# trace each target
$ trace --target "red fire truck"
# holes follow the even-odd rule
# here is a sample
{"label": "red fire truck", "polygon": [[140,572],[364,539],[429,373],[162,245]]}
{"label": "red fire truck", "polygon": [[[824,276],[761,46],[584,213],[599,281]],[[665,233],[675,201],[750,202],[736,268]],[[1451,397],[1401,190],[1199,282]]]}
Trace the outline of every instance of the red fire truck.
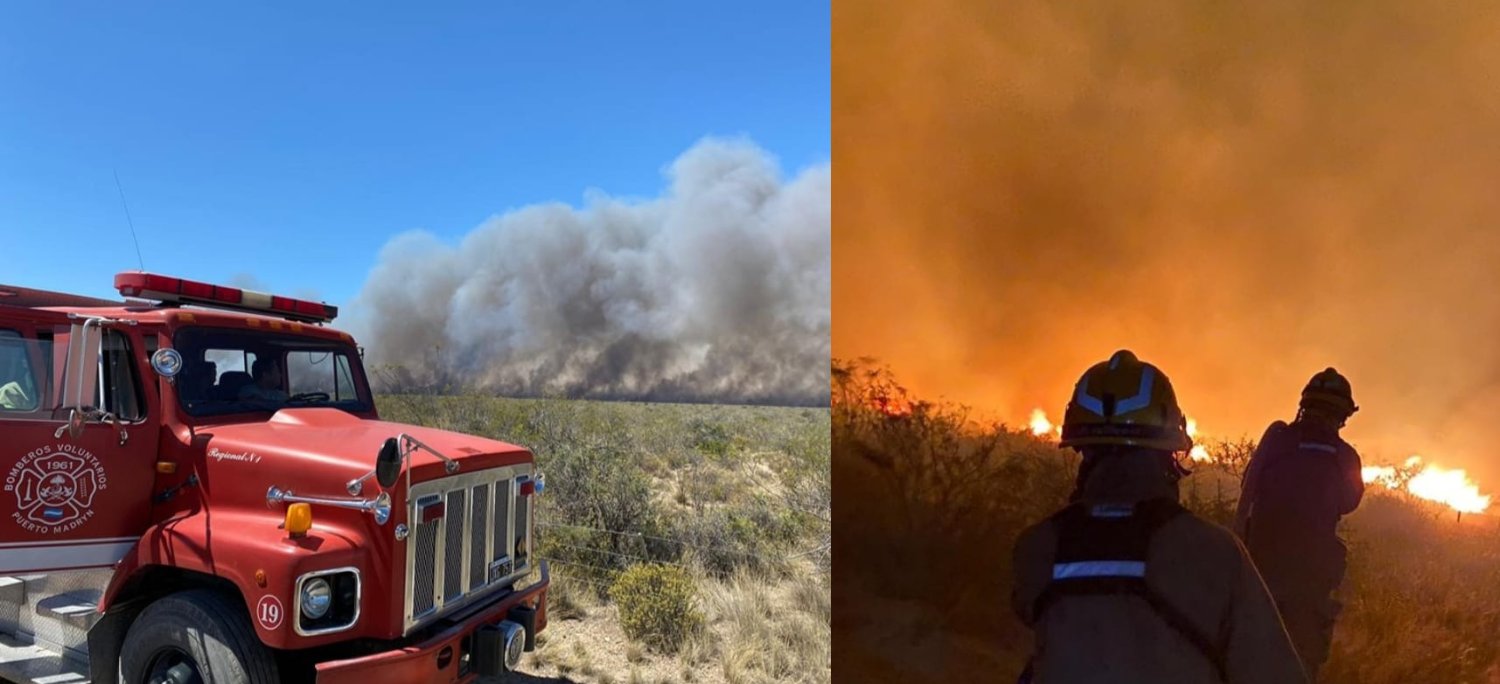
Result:
{"label": "red fire truck", "polygon": [[495,440],[380,420],[354,339],[328,326],[338,311],[325,304],[141,272],[126,272],[114,279],[121,302],[0,285],[0,677],[18,682],[124,682],[130,684],[209,682],[461,682],[511,671],[546,623],[547,564],[531,558],[533,506],[544,485],[528,449]]}

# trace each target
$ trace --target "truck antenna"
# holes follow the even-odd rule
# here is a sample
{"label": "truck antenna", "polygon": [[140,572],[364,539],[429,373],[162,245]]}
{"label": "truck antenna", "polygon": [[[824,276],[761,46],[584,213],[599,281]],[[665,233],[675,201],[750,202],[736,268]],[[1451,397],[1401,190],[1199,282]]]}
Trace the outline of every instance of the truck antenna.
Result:
{"label": "truck antenna", "polygon": [[136,249],[141,272],[145,270],[137,236],[133,225],[133,221],[131,217],[122,187],[119,180],[117,170],[113,170],[115,180],[130,230],[133,242]]}

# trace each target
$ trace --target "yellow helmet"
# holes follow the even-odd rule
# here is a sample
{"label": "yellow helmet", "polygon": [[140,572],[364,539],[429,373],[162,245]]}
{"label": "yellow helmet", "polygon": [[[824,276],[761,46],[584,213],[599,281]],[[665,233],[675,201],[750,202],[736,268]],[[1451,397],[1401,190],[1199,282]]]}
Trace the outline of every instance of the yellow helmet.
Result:
{"label": "yellow helmet", "polygon": [[1193,440],[1187,435],[1185,418],[1179,407],[1169,379],[1156,366],[1141,361],[1129,350],[1119,350],[1108,360],[1089,368],[1079,380],[1065,412],[1060,446],[1071,447],[1093,445],[1129,445],[1169,451],[1185,451],[1191,449]]}

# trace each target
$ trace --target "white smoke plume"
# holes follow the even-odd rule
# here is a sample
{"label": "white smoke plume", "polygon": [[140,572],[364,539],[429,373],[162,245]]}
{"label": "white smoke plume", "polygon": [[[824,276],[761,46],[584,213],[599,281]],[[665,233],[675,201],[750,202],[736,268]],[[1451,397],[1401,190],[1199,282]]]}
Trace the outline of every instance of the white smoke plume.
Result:
{"label": "white smoke plume", "polygon": [[636,202],[591,193],[582,209],[559,203],[534,205],[489,219],[453,246],[424,231],[392,238],[353,306],[370,364],[387,389],[450,391],[456,386],[515,396],[560,396],[665,401],[826,405],[829,395],[830,313],[830,164],[823,163],[784,180],[773,157],[747,140],[705,139],[680,156],[666,171],[669,186],[660,198]]}

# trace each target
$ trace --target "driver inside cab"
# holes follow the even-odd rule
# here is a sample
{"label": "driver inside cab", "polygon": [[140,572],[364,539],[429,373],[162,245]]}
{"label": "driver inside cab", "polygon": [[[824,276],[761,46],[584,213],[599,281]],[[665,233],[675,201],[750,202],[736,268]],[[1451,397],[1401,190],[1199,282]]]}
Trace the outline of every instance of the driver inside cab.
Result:
{"label": "driver inside cab", "polygon": [[237,399],[242,400],[286,401],[288,396],[282,388],[283,382],[283,373],[279,362],[271,357],[263,357],[255,360],[251,370],[252,382],[239,389]]}
{"label": "driver inside cab", "polygon": [[25,362],[26,349],[18,343],[12,344],[7,338],[4,347],[0,347],[0,409],[11,410],[29,410],[35,407],[35,402],[28,394],[23,383],[29,379],[30,371]]}

